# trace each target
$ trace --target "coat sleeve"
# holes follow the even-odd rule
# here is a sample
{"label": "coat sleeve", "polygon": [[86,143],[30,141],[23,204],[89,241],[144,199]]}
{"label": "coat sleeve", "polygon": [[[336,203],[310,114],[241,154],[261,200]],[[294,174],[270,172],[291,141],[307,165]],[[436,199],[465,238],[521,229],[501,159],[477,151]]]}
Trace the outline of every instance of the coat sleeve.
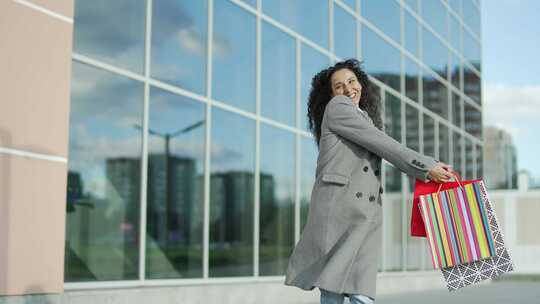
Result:
{"label": "coat sleeve", "polygon": [[328,129],[332,132],[352,142],[361,146],[385,159],[403,172],[427,183],[428,179],[427,174],[430,169],[435,166],[438,161],[428,156],[423,155],[403,145],[384,132],[377,128],[362,115],[357,111],[349,97],[341,95],[333,97],[327,106],[326,121]]}

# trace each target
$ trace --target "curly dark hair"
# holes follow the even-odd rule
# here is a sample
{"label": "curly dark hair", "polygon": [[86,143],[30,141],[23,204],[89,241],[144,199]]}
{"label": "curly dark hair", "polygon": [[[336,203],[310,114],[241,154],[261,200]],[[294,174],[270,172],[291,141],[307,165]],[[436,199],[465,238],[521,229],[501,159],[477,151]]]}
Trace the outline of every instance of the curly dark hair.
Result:
{"label": "curly dark hair", "polygon": [[325,109],[332,96],[331,83],[331,77],[334,72],[343,69],[349,69],[355,74],[362,87],[361,95],[359,104],[359,108],[367,112],[374,124],[378,129],[383,130],[383,125],[380,108],[380,99],[378,94],[369,80],[367,75],[360,66],[361,62],[355,59],[349,59],[338,62],[316,74],[312,79],[308,103],[308,111],[307,115],[309,124],[309,128],[314,136],[318,147],[320,141],[322,120]]}

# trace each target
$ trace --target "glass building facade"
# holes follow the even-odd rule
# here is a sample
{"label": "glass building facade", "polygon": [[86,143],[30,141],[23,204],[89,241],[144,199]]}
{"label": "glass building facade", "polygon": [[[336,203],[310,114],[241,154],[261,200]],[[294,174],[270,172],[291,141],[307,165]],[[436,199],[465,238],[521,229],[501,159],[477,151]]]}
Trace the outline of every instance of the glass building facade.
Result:
{"label": "glass building facade", "polygon": [[[307,126],[307,101],[312,75],[338,60],[353,57],[361,59],[381,97],[386,132],[402,144],[453,165],[467,179],[482,176],[482,134],[480,4],[474,0],[158,0],[76,0],[75,7],[68,174],[65,267],[65,283],[178,280],[273,277],[281,281],[291,253],[306,220],[318,150]],[[386,162],[383,167],[384,195],[383,255],[379,267],[381,272],[402,272],[432,269],[425,241],[408,236],[413,180]]]}

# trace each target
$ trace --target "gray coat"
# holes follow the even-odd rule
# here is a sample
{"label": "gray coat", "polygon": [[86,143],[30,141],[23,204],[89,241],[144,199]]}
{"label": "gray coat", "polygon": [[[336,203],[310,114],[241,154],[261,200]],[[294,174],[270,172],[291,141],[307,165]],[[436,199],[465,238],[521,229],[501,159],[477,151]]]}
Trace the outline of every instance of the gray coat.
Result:
{"label": "gray coat", "polygon": [[422,155],[406,147],[375,127],[367,114],[355,107],[349,97],[340,95],[333,98],[326,107],[322,122],[315,182],[312,190],[307,222],[300,238],[290,258],[286,275],[285,284],[295,286],[307,290],[317,287],[338,293],[361,294],[376,298],[376,278],[379,258],[381,254],[381,226],[382,222],[381,193],[381,157],[405,173],[421,180],[427,180],[427,171],[438,162],[432,158]]}

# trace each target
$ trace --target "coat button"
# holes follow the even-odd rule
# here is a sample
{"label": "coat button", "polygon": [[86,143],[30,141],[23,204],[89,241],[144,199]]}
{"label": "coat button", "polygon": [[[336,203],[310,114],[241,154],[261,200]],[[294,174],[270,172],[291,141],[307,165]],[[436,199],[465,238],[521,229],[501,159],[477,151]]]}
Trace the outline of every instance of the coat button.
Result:
{"label": "coat button", "polygon": [[379,188],[379,192],[381,195],[384,191],[382,187]]}
{"label": "coat button", "polygon": [[357,192],[356,195],[357,199],[358,198],[362,197],[362,192]]}
{"label": "coat button", "polygon": [[379,176],[379,170],[378,169],[374,171],[375,176]]}
{"label": "coat button", "polygon": [[371,202],[375,201],[375,196],[371,195],[369,198],[370,203]]}
{"label": "coat button", "polygon": [[368,171],[368,167],[366,165],[363,169],[364,172],[367,172]]}

